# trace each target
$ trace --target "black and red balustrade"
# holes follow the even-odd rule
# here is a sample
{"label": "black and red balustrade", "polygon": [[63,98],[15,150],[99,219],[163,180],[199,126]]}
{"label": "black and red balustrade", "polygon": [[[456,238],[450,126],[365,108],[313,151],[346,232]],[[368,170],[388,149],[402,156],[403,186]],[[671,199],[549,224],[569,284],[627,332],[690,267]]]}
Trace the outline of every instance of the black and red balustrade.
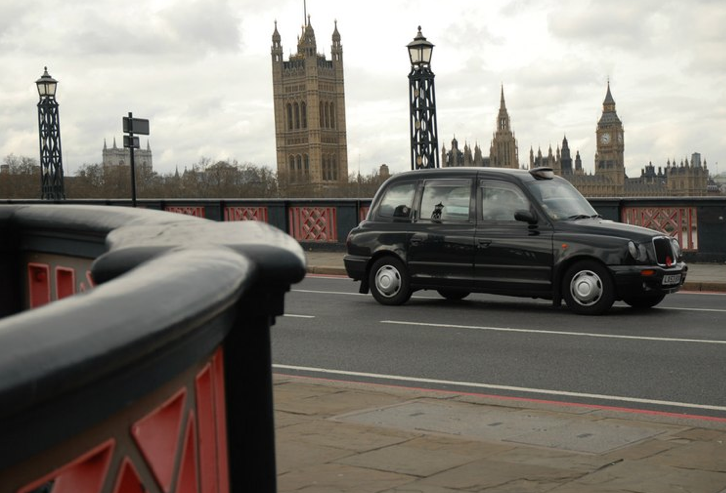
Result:
{"label": "black and red balustrade", "polygon": [[298,243],[280,230],[259,222],[220,223],[179,215],[117,207],[14,205],[0,207],[0,416],[0,491],[17,493],[154,492],[223,493],[241,491],[276,491],[276,485],[269,329],[275,318],[283,313],[284,294],[305,275],[304,253]]}

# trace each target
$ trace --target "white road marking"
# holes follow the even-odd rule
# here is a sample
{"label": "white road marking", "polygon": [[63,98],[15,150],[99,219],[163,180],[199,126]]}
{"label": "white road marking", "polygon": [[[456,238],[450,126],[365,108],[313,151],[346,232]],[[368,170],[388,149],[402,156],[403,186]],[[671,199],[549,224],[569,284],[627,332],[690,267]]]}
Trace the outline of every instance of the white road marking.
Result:
{"label": "white road marking", "polygon": [[285,314],[282,316],[287,317],[300,318],[304,318],[311,319],[316,317],[312,315],[290,314]]}
{"label": "white road marking", "polygon": [[454,381],[403,376],[338,370],[277,364],[272,364],[273,368],[283,370],[303,371],[344,376],[360,377],[381,380],[391,380],[395,381],[453,386],[460,387],[502,390],[539,394],[603,400],[678,407],[683,408],[718,411],[726,411],[726,407],[719,406],[649,399],[598,394],[573,392],[489,384],[472,382]]}
{"label": "white road marking", "polygon": [[428,327],[461,329],[504,332],[531,333],[539,334],[571,336],[601,338],[616,339],[639,340],[666,342],[680,342],[710,344],[726,344],[726,340],[689,339],[683,338],[674,338],[620,335],[612,334],[591,333],[579,332],[555,331],[501,327],[470,326],[450,324],[442,324],[418,322],[386,320],[383,320],[379,323],[390,324],[420,326]]}
{"label": "white road marking", "polygon": [[[312,294],[322,294],[348,296],[370,296],[370,294],[355,293],[351,292],[327,291],[318,290],[296,289],[292,289],[291,292],[296,292]],[[658,306],[656,310],[684,311],[705,312],[709,312],[726,313],[726,309],[693,308],[679,307],[664,307]],[[412,296],[413,299],[442,299],[439,295],[422,295],[423,293]],[[529,300],[526,302],[530,304],[547,305],[551,305],[551,302],[538,300]],[[618,304],[619,307],[628,307],[624,304]],[[682,293],[685,294],[702,294],[700,293]],[[515,298],[507,297],[508,299],[512,300]],[[703,293],[707,295],[712,293]]]}
{"label": "white road marking", "polygon": [[293,289],[292,292],[297,292],[313,294],[324,294],[335,295],[358,296],[368,296],[368,295],[360,293],[341,292],[329,291],[312,290],[298,289]]}
{"label": "white road marking", "polygon": [[685,311],[708,312],[717,312],[726,313],[726,309],[719,309],[699,308],[677,307],[658,307],[657,309],[669,310],[680,311]]}

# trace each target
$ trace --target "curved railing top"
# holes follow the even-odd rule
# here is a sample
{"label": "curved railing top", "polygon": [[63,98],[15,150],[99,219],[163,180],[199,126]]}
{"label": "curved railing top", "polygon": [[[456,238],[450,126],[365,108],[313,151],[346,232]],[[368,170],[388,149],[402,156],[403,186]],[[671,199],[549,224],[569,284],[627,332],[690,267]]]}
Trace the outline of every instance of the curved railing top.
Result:
{"label": "curved railing top", "polygon": [[[127,208],[86,206],[0,205],[0,255],[17,259],[24,252],[41,245],[51,254],[56,240],[67,253],[69,239],[101,242],[103,252],[93,263],[91,271],[97,286],[90,291],[0,319],[0,436],[9,441],[21,420],[27,420],[29,410],[36,419],[34,426],[44,427],[49,441],[83,427],[169,378],[200,355],[211,351],[243,315],[239,301],[247,298],[257,317],[282,315],[282,295],[305,276],[305,254],[297,242],[277,228],[256,222],[219,223],[176,214]],[[102,409],[84,409],[82,402],[91,392]],[[76,416],[56,431],[57,415]],[[153,362],[155,369],[151,379],[141,371]],[[1,464],[18,457],[0,457]],[[17,455],[18,448],[10,451],[2,451]]]}

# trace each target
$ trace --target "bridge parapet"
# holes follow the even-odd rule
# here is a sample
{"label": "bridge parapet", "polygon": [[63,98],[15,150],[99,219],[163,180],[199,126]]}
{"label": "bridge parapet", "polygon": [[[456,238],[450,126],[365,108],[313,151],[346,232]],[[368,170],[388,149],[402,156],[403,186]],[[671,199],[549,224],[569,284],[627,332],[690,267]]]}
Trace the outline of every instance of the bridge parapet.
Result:
{"label": "bridge parapet", "polygon": [[[137,201],[140,207],[163,210],[225,222],[250,221],[266,222],[288,233],[310,251],[323,249],[344,250],[348,232],[364,220],[373,199],[364,198],[352,199],[329,199],[170,199],[166,200],[146,199]],[[690,262],[726,262],[726,243],[722,240],[726,232],[726,197],[720,196],[698,197],[589,198],[590,203],[604,218],[652,228],[677,238],[684,250],[686,260]],[[112,205],[132,205],[129,200],[87,200],[82,202]],[[40,203],[40,201],[14,201],[10,203]],[[82,201],[68,200],[63,203],[71,204]]]}
{"label": "bridge parapet", "polygon": [[222,492],[247,490],[276,491],[269,328],[283,312],[284,294],[305,275],[305,255],[297,242],[279,230],[260,222],[218,223],[191,217],[117,207],[66,205],[0,205],[0,327],[0,491],[26,493],[77,491],[179,491]]}

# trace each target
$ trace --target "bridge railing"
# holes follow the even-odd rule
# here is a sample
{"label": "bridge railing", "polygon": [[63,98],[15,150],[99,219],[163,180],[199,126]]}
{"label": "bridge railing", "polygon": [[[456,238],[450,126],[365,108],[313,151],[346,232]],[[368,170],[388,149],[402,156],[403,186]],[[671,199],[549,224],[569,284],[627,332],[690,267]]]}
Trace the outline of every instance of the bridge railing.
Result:
{"label": "bridge railing", "polygon": [[270,325],[283,313],[284,293],[305,275],[304,253],[298,243],[277,229],[259,222],[219,223],[152,211],[64,204],[65,205],[0,205],[0,389],[0,491],[22,493],[188,491],[224,493],[230,491],[276,491],[270,345]]}
{"label": "bridge railing", "polygon": [[[372,199],[357,199],[208,199],[138,200],[139,207],[162,210],[201,217],[217,221],[230,222],[254,220],[268,223],[288,233],[308,249],[344,249],[347,233],[366,217]],[[726,262],[726,243],[722,240],[726,232],[726,197],[708,197],[591,198],[590,202],[601,215],[611,220],[639,225],[658,230],[675,237],[681,242],[687,261],[714,262]],[[83,201],[85,202],[113,205],[132,205],[128,200]],[[13,201],[13,203],[28,203],[34,201]],[[66,201],[74,204],[79,201]]]}

